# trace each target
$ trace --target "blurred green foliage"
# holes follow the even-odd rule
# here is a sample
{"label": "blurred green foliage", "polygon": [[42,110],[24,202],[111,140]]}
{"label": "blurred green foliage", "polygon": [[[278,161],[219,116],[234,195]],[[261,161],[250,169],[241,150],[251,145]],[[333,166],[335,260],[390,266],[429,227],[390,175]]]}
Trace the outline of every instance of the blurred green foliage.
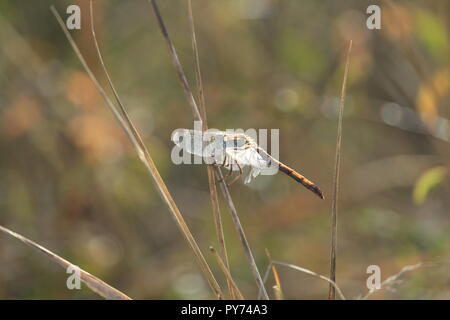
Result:
{"label": "blurred green foliage", "polygon": [[444,167],[435,167],[428,170],[421,175],[416,183],[413,194],[413,199],[416,204],[423,204],[427,197],[430,191],[434,188],[440,185],[445,179],[447,175],[447,169]]}

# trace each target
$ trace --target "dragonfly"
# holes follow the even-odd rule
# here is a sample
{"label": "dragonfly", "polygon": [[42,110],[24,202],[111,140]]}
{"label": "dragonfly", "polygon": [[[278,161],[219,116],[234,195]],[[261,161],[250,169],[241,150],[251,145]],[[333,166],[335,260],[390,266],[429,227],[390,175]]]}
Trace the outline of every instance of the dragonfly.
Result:
{"label": "dragonfly", "polygon": [[172,136],[172,140],[176,145],[189,153],[202,157],[206,164],[224,167],[229,170],[227,177],[231,175],[233,171],[239,171],[238,176],[228,184],[230,185],[240,178],[243,174],[243,168],[247,166],[251,168],[250,172],[243,182],[248,183],[254,178],[261,174],[265,170],[274,166],[277,166],[279,170],[301,184],[322,199],[324,199],[323,193],[318,186],[298,172],[273,157],[257,144],[255,140],[251,137],[242,133],[231,133],[223,131],[204,131],[188,129],[177,129]]}

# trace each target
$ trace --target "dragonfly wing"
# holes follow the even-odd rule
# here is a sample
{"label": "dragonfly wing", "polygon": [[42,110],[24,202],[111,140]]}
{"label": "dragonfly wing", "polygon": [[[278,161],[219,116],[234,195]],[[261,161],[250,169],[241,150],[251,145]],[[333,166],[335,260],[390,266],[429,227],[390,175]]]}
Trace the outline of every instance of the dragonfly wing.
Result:
{"label": "dragonfly wing", "polygon": [[256,149],[252,148],[245,149],[236,149],[232,150],[226,149],[226,153],[240,165],[243,166],[250,166],[256,168],[262,169],[268,167],[269,163],[266,159],[259,154]]}
{"label": "dragonfly wing", "polygon": [[258,176],[261,172],[261,170],[257,168],[253,167],[252,168],[247,176],[244,181],[245,184],[247,184],[251,182],[252,178],[254,178]]}
{"label": "dragonfly wing", "polygon": [[208,158],[208,164],[220,164],[224,163],[225,157],[225,153],[223,149],[223,147],[219,147],[218,148],[217,143],[210,143],[204,148],[203,152],[203,156],[204,158]]}
{"label": "dragonfly wing", "polygon": [[179,129],[173,132],[171,139],[178,147],[188,152],[199,156],[203,156],[203,139],[200,131],[191,130],[185,129]]}
{"label": "dragonfly wing", "polygon": [[241,167],[248,166],[252,167],[249,173],[243,183],[248,183],[254,178],[260,174],[262,170],[266,168],[269,164],[267,160],[258,153],[256,149],[252,148],[245,149],[236,149],[226,150],[226,154]]}
{"label": "dragonfly wing", "polygon": [[217,148],[217,143],[215,143],[216,137],[220,137],[220,132],[204,132],[196,130],[188,129],[179,129],[174,131],[171,138],[174,143],[179,147],[188,152],[192,154],[206,158],[212,158],[220,154],[220,149]]}

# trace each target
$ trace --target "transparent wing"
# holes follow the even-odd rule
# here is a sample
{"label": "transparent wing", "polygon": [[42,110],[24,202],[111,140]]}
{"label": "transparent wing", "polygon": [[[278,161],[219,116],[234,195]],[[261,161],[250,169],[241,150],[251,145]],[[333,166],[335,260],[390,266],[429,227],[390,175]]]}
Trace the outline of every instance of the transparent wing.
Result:
{"label": "transparent wing", "polygon": [[263,157],[255,148],[239,149],[235,149],[227,148],[226,151],[227,156],[228,156],[235,161],[241,166],[249,166],[262,169],[267,167],[270,164],[268,160]]}
{"label": "transparent wing", "polygon": [[227,156],[237,163],[242,168],[250,165],[251,169],[244,182],[245,183],[249,183],[252,179],[261,174],[262,170],[268,168],[271,164],[269,160],[261,155],[255,148],[239,149],[232,149],[228,148],[226,151]]}
{"label": "transparent wing", "polygon": [[217,161],[223,160],[224,152],[221,141],[223,141],[223,137],[226,133],[222,131],[208,131],[204,132],[196,130],[188,129],[179,129],[174,131],[171,138],[174,143],[179,147],[188,152],[192,154],[206,158],[213,158]]}

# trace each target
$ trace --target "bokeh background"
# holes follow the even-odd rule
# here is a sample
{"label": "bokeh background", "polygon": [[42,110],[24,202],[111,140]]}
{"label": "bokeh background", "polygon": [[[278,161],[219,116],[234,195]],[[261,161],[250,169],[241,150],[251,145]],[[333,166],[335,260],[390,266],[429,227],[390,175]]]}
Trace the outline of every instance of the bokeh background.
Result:
{"label": "bokeh background", "polygon": [[[323,202],[283,174],[259,177],[250,184],[235,183],[230,190],[262,274],[267,266],[266,248],[275,260],[295,264],[328,276],[329,270],[331,200],[337,124],[337,110],[343,74],[343,61],[349,39],[353,41],[345,109],[339,215],[337,280],[347,299],[366,294],[367,266],[380,265],[383,280],[406,266],[422,262],[431,263],[403,276],[398,284],[371,297],[377,299],[450,299],[450,147],[450,67],[449,26],[450,4],[447,0],[417,1],[379,1],[245,0],[223,1],[195,0],[193,4],[209,125],[215,128],[280,128],[280,159],[317,183],[327,196]],[[105,79],[96,57],[89,27],[89,3],[85,1],[0,1],[0,224],[32,239],[136,299],[186,299],[213,298],[188,247],[129,141],[87,76],[48,8],[52,3],[64,17],[67,6],[76,2],[82,9],[82,29],[72,33],[86,59],[104,86]],[[192,116],[149,3],[143,0],[128,1],[94,0],[96,31],[109,71],[162,176],[223,288],[224,278],[207,248],[212,245],[217,247],[205,167],[172,164],[170,133],[178,127],[192,128]],[[82,291],[66,289],[66,272],[43,255],[4,234],[0,234],[0,299],[99,299],[83,285]],[[159,1],[161,11],[192,86],[196,83],[187,8],[185,0]],[[255,298],[258,290],[225,204],[221,198],[221,207],[232,274],[246,297]],[[327,299],[328,284],[311,276],[279,266],[278,270],[286,299]],[[366,7],[377,3],[382,9],[382,29],[366,29]],[[270,295],[274,280],[270,275],[268,285]]]}

